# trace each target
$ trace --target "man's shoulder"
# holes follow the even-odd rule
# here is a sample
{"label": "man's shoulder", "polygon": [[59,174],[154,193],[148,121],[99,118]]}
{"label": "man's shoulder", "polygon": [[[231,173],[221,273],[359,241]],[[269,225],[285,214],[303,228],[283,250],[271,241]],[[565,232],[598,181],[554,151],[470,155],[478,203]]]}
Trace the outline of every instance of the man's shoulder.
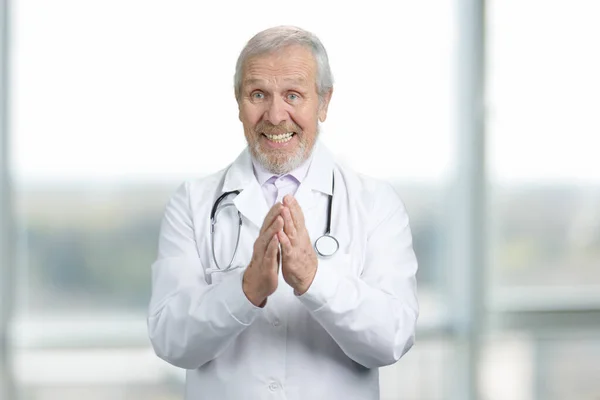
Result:
{"label": "man's shoulder", "polygon": [[340,173],[351,204],[369,223],[369,226],[376,226],[383,220],[399,210],[405,210],[405,206],[397,190],[388,180],[358,172],[348,166],[342,166],[336,162],[336,168]]}

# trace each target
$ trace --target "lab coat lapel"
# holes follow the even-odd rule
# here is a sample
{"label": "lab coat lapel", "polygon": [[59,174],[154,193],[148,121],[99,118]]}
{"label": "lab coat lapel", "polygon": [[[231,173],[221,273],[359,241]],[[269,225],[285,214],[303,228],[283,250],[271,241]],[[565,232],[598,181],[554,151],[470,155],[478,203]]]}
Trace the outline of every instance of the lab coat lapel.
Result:
{"label": "lab coat lapel", "polygon": [[298,188],[294,196],[301,208],[303,213],[306,215],[307,212],[315,206],[317,197],[315,193],[303,182]]}
{"label": "lab coat lapel", "polygon": [[295,197],[304,213],[306,218],[306,213],[316,205],[319,196],[319,192],[330,195],[332,186],[333,159],[330,153],[320,141],[316,142],[312,160],[306,177],[300,185],[295,195]]}
{"label": "lab coat lapel", "polygon": [[251,158],[248,148],[246,148],[229,168],[225,176],[222,193],[234,190],[240,190],[240,193],[233,201],[236,207],[240,213],[260,229],[268,211],[268,207],[260,186],[254,174]]}
{"label": "lab coat lapel", "polygon": [[234,199],[234,203],[239,211],[243,215],[256,225],[259,229],[262,227],[264,219],[269,211],[262,190],[255,178],[248,186],[241,191],[240,195]]}
{"label": "lab coat lapel", "polygon": [[[240,213],[260,229],[268,211],[268,206],[261,188],[254,174],[249,148],[245,149],[229,168],[225,176],[222,193],[239,189],[241,193],[233,201]],[[323,144],[317,141],[313,154],[313,158],[306,177],[300,185],[294,196],[305,214],[315,206],[320,192],[328,195],[332,195],[332,176],[334,164],[332,155]]]}

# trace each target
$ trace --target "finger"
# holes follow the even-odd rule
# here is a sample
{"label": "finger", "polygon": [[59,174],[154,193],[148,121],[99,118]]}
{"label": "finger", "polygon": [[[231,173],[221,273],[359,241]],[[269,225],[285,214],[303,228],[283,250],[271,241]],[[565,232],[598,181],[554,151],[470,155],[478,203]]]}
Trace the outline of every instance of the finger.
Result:
{"label": "finger", "polygon": [[284,227],[283,229],[286,234],[289,238],[293,240],[296,236],[297,231],[289,208],[284,206],[281,214],[283,218],[284,223]]}
{"label": "finger", "polygon": [[267,229],[274,221],[276,217],[280,214],[283,207],[282,203],[277,203],[273,205],[273,206],[269,211],[266,216],[263,222],[263,224],[260,231],[260,234],[263,234]]}
{"label": "finger", "polygon": [[276,232],[282,231],[284,223],[283,218],[278,214],[275,219],[271,225],[266,229],[264,233],[260,235],[257,241],[262,244],[261,247],[262,252],[265,253],[272,237],[278,233]]}
{"label": "finger", "polygon": [[288,236],[284,231],[280,231],[277,235],[278,235],[278,239],[281,244],[282,250],[284,254],[288,254],[292,251],[293,247],[290,239]]}
{"label": "finger", "polygon": [[294,197],[290,195],[286,195],[283,200],[284,200],[284,205],[290,209],[293,221],[296,228],[298,230],[302,229],[305,226],[303,213],[299,204]]}
{"label": "finger", "polygon": [[279,245],[278,235],[274,234],[268,244],[265,255],[264,260],[266,266],[278,266],[278,260],[277,262],[279,248],[278,243]]}

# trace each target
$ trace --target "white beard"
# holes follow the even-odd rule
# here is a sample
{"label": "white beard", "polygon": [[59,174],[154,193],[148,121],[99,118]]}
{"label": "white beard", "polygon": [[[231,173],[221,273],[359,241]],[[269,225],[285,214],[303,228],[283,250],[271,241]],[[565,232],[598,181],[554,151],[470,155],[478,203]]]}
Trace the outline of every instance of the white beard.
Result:
{"label": "white beard", "polygon": [[255,141],[253,146],[250,146],[251,153],[255,160],[264,168],[271,173],[278,175],[286,174],[300,166],[311,154],[317,139],[318,139],[320,128],[318,123],[314,142],[312,147],[309,149],[305,141],[299,141],[298,147],[296,153],[283,159],[277,159],[284,157],[271,157],[268,153],[264,153],[261,149],[259,140]]}

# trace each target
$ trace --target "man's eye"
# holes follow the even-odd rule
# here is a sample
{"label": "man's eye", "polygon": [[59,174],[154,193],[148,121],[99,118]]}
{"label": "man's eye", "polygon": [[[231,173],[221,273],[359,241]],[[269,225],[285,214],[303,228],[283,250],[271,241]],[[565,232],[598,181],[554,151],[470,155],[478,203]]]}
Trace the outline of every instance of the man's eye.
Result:
{"label": "man's eye", "polygon": [[253,92],[255,93],[251,93],[253,94],[251,95],[253,99],[259,99],[257,100],[264,99],[264,94],[260,92]]}
{"label": "man's eye", "polygon": [[288,95],[288,100],[294,101],[298,99],[300,97],[297,94],[291,93],[289,94]]}

